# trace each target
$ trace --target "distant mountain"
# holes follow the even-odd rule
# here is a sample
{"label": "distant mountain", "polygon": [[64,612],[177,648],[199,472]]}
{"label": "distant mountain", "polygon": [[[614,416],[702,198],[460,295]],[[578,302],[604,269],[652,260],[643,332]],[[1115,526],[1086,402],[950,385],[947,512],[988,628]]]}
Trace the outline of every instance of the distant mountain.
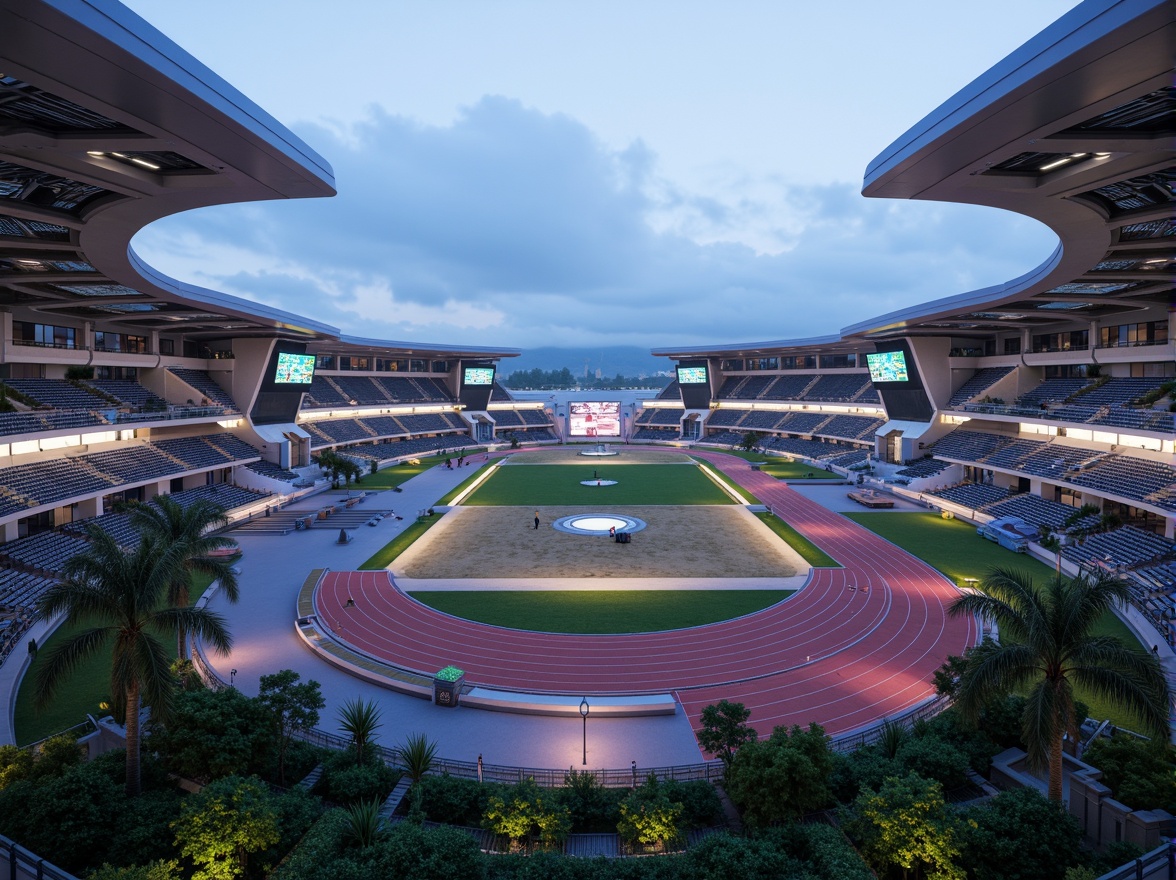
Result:
{"label": "distant mountain", "polygon": [[584,377],[586,364],[589,376],[595,376],[598,367],[603,377],[612,377],[619,373],[626,376],[651,375],[659,371],[670,371],[673,367],[673,362],[665,358],[655,358],[649,354],[649,350],[636,346],[615,346],[603,348],[565,348],[549,347],[525,350],[518,358],[506,358],[499,362],[498,372],[501,377],[509,376],[512,372],[539,369],[547,371],[567,368],[577,377]]}

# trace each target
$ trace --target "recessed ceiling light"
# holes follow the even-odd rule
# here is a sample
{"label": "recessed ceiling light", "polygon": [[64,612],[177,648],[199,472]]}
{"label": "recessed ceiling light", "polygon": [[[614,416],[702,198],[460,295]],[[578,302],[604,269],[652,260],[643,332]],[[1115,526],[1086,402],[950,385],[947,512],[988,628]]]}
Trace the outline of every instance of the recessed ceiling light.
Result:
{"label": "recessed ceiling light", "polygon": [[101,151],[87,151],[87,155],[94,157],[104,157],[105,153]]}
{"label": "recessed ceiling light", "polygon": [[1074,153],[1055,160],[1042,166],[1038,170],[1042,172],[1048,171],[1089,155],[1085,153]]}
{"label": "recessed ceiling light", "polygon": [[140,166],[152,170],[159,170],[160,166],[159,165],[148,161],[138,157],[132,157],[130,161]]}

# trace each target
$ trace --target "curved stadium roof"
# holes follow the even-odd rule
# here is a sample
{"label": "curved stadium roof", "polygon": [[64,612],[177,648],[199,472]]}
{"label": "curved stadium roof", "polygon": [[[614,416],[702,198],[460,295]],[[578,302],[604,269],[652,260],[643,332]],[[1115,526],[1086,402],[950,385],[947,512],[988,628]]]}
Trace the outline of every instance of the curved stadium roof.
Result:
{"label": "curved stadium roof", "polygon": [[117,3],[92,0],[0,0],[0,305],[19,305],[51,319],[56,314],[98,322],[116,322],[120,328],[180,332],[193,339],[233,336],[275,336],[329,344],[332,349],[411,350],[486,357],[518,354],[516,350],[348,339],[338,329],[315,319],[169,279],[143,262],[130,247],[131,238],[146,225],[165,216],[207,206],[278,199],[334,196],[334,175],[328,163],[289,130],[157,30]]}
{"label": "curved stadium roof", "polygon": [[911,335],[967,337],[1012,328],[1044,326],[1080,316],[1091,320],[1165,303],[1171,308],[1176,268],[1176,90],[1173,86],[1173,61],[1176,57],[1176,7],[1168,0],[1090,0],[1071,11],[930,114],[883,151],[866,170],[863,192],[867,197],[921,199],[991,206],[1021,213],[1047,224],[1059,237],[1058,247],[1045,263],[1025,275],[998,286],[967,292],[865,320],[842,329],[837,336],[704,347],[654,349],[655,355],[749,354],[780,349],[859,347],[870,340]]}

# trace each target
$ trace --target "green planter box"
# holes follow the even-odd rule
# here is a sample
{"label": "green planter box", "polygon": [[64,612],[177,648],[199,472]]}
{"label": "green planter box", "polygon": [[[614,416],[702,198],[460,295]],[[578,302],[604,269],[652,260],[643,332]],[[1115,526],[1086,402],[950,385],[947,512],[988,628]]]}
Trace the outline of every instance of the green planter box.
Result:
{"label": "green planter box", "polygon": [[455,667],[449,666],[437,673],[434,677],[434,703],[439,706],[453,708],[458,706],[462,689],[464,685],[464,671]]}

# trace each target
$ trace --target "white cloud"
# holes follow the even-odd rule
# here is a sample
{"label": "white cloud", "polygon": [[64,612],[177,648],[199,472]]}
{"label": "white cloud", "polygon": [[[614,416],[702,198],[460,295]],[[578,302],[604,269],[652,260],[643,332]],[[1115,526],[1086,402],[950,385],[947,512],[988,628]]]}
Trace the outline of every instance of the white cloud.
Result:
{"label": "white cloud", "polygon": [[639,140],[618,151],[605,146],[587,127],[566,115],[542,113],[502,97],[485,97],[448,125],[430,126],[378,111],[342,133],[317,126],[301,133],[333,163],[340,195],[334,199],[223,207],[162,220],[136,238],[136,248],[153,265],[182,279],[243,295],[338,326],[346,333],[404,341],[520,347],[631,344],[646,346],[714,344],[823,335],[886,311],[1010,279],[1042,262],[1052,250],[1055,236],[1037,223],[1003,212],[964,206],[865,200],[852,184],[790,185],[780,179],[759,179],[727,168],[706,192],[693,191],[661,174],[658,157]]}

